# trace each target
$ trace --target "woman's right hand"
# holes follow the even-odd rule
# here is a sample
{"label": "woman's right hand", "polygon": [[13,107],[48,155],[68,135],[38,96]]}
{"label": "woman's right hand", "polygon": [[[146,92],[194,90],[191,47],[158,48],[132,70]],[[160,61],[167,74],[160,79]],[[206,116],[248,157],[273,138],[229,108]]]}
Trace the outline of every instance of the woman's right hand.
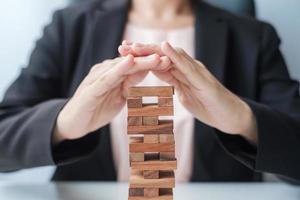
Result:
{"label": "woman's right hand", "polygon": [[125,104],[126,101],[124,95],[127,88],[132,86],[143,80],[149,70],[159,68],[163,69],[169,66],[170,60],[165,57],[161,57],[155,54],[149,56],[134,58],[133,56],[129,55],[125,57],[120,57],[112,60],[108,60],[94,66],[82,82],[73,96],[64,107],[58,115],[53,136],[53,144],[56,144],[65,140],[72,140],[80,138],[108,124],[112,119],[121,109]]}

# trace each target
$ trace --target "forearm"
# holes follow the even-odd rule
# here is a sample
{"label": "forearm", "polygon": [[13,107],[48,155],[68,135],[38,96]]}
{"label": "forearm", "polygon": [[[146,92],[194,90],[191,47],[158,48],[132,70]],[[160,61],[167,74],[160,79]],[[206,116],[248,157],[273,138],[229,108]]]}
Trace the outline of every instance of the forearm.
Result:
{"label": "forearm", "polygon": [[258,136],[257,128],[256,117],[249,105],[245,102],[244,121],[245,121],[244,124],[245,124],[244,129],[240,134],[241,136],[250,142],[254,144],[257,144]]}
{"label": "forearm", "polygon": [[0,121],[0,150],[1,154],[0,159],[0,171],[8,171],[48,165],[53,165],[54,163],[52,156],[52,147],[51,140],[54,126],[57,115],[61,108],[64,104],[66,100],[50,100],[29,108],[23,108],[14,113],[4,108],[1,110]]}
{"label": "forearm", "polygon": [[292,117],[285,113],[278,112],[267,106],[245,98],[245,100],[253,112],[256,119],[257,135],[257,142],[255,145],[249,140],[242,136],[246,140],[241,140],[240,135],[230,135],[216,131],[217,135],[222,145],[233,157],[246,165],[253,170],[278,174],[300,180],[300,172],[299,174],[300,163],[298,157],[300,153],[299,144],[298,135],[300,128],[300,119],[296,117]]}

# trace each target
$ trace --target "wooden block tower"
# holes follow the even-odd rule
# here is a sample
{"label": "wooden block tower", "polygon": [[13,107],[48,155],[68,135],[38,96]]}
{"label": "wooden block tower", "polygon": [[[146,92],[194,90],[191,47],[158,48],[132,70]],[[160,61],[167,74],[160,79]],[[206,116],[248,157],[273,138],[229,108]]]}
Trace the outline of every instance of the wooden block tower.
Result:
{"label": "wooden block tower", "polygon": [[[173,189],[175,186],[175,178],[174,171],[178,165],[175,156],[175,143],[173,131],[173,120],[160,120],[158,116],[173,116],[173,100],[174,88],[170,86],[164,87],[136,87],[130,88],[127,101],[128,109],[128,124],[129,146],[131,173],[129,184],[129,200],[173,200]],[[147,104],[143,103],[143,97],[157,97],[157,104]]]}

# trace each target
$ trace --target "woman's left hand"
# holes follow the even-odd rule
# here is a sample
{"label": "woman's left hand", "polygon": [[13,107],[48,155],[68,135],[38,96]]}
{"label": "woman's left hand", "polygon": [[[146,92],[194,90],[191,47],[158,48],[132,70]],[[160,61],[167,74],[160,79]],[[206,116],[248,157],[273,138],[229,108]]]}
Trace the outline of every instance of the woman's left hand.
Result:
{"label": "woman's left hand", "polygon": [[124,41],[123,44],[119,47],[119,51],[122,56],[129,54],[136,56],[143,56],[155,53],[159,54],[161,56],[167,56],[172,62],[170,66],[166,69],[152,70],[155,75],[162,80],[172,85],[174,85],[180,100],[184,107],[190,111],[198,120],[223,132],[234,135],[240,135],[252,142],[257,142],[257,130],[255,117],[249,105],[222,85],[208,70],[202,63],[192,58],[183,50],[179,48],[173,48],[169,43],[165,42],[160,45],[150,44],[132,44]]}

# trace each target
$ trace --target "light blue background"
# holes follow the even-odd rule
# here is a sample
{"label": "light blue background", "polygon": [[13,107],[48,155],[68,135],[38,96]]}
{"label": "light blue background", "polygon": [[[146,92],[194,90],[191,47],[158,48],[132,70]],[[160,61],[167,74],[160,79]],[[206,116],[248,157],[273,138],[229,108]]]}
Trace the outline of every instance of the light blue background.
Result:
{"label": "light blue background", "polygon": [[[30,53],[34,46],[34,42],[41,36],[43,26],[50,21],[52,13],[56,9],[64,7],[68,2],[68,0],[54,0],[48,1],[42,0],[2,0],[0,6],[0,98],[2,98],[4,92],[7,87],[17,76],[22,66],[26,66]],[[293,78],[300,79],[300,0],[256,0],[256,6],[259,18],[272,23],[276,28],[282,40],[282,44],[281,48],[283,52]],[[0,174],[0,180],[9,180],[26,181],[41,182],[49,180],[54,169],[53,167],[45,167],[31,170],[25,170],[11,174]]]}

